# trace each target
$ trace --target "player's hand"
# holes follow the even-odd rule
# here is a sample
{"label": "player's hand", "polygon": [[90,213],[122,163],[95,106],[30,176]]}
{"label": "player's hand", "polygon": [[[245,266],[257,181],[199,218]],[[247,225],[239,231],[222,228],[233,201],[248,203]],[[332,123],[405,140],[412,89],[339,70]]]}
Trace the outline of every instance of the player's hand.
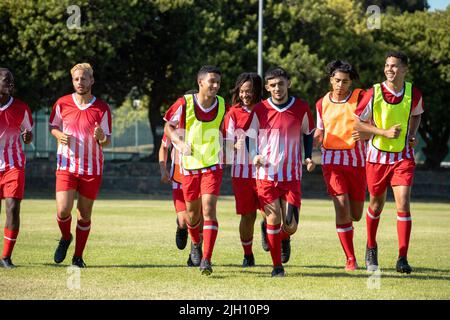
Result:
{"label": "player's hand", "polygon": [[401,125],[399,124],[397,124],[386,130],[385,129],[384,135],[386,138],[393,139],[398,138],[400,134],[401,130]]}
{"label": "player's hand", "polygon": [[253,164],[258,168],[264,165],[265,163],[265,161],[262,155],[258,155],[253,158]]}
{"label": "player's hand", "polygon": [[361,136],[359,131],[353,131],[352,133],[352,137],[354,141],[359,141],[361,140]]}
{"label": "player's hand", "polygon": [[162,168],[161,169],[161,182],[164,183],[170,183],[170,180],[171,182],[170,176],[167,170],[168,169]]}
{"label": "player's hand", "polygon": [[57,138],[59,143],[63,145],[69,145],[70,141],[71,135],[63,132],[60,132]]}
{"label": "player's hand", "polygon": [[104,141],[105,137],[103,130],[97,122],[95,122],[94,134],[94,138],[99,141]]}
{"label": "player's hand", "polygon": [[239,150],[243,148],[245,145],[245,139],[243,138],[239,139],[238,139],[234,146],[235,148],[235,149]]}
{"label": "player's hand", "polygon": [[179,141],[179,143],[177,145],[179,151],[181,155],[188,156],[192,155],[191,154],[191,146],[183,141]]}
{"label": "player's hand", "polygon": [[307,165],[307,170],[308,172],[312,172],[315,169],[316,165],[312,159],[308,158],[306,158],[305,161],[306,167]]}
{"label": "player's hand", "polygon": [[409,145],[411,148],[415,148],[418,144],[419,141],[418,140],[414,135],[410,135],[408,138]]}
{"label": "player's hand", "polygon": [[27,130],[26,128],[25,131],[21,133],[22,139],[25,144],[27,144],[31,143],[33,136],[32,132]]}

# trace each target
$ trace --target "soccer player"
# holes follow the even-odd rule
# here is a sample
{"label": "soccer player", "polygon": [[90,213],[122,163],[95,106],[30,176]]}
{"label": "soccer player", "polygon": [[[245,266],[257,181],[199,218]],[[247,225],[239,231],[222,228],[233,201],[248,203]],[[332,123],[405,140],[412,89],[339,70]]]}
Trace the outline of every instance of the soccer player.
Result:
{"label": "soccer player", "polygon": [[[188,229],[192,241],[191,252],[191,260],[195,266],[200,266],[200,270],[203,275],[208,275],[212,273],[211,261],[214,245],[217,237],[218,227],[216,212],[216,206],[222,180],[222,155],[221,126],[226,111],[224,99],[217,94],[220,87],[221,75],[220,70],[214,66],[202,66],[198,72],[197,81],[199,88],[198,94],[190,94],[179,98],[167,111],[164,118],[166,122],[165,133],[177,147],[182,155],[182,167],[183,171],[182,188],[189,220]],[[201,240],[199,234],[202,213],[204,218],[203,237],[203,253],[201,247]]]}
{"label": "soccer player", "polygon": [[248,125],[252,111],[255,105],[261,101],[262,95],[262,79],[257,73],[243,73],[238,76],[235,86],[232,90],[232,101],[233,105],[228,111],[225,117],[224,124],[224,134],[227,147],[227,164],[232,163],[231,169],[232,185],[235,198],[236,208],[236,213],[241,216],[239,228],[240,237],[244,252],[243,267],[250,267],[256,265],[252,248],[254,229],[254,225],[256,218],[256,213],[259,207],[258,197],[256,183],[256,169],[249,155],[249,151],[248,140],[245,136],[245,129]]}
{"label": "soccer player", "polygon": [[[186,212],[186,205],[183,194],[181,180],[182,182],[181,158],[179,153],[164,133],[159,153],[159,161],[161,177],[161,183],[172,183],[172,194],[175,210],[177,216],[176,244],[178,249],[182,250],[186,247],[188,235],[187,224],[189,218]],[[171,153],[171,160],[170,173],[167,169],[167,161],[169,149]],[[187,261],[187,266],[193,266],[190,254]],[[202,240],[202,224],[200,227],[200,237]]]}
{"label": "soccer player", "polygon": [[346,256],[346,263],[345,270],[349,271],[356,270],[358,266],[355,256],[353,242],[353,221],[360,221],[363,211],[366,188],[365,161],[365,142],[361,140],[358,132],[354,130],[354,113],[358,104],[364,94],[363,89],[351,89],[352,81],[360,78],[355,68],[345,61],[335,60],[327,65],[327,72],[332,90],[316,102],[317,126],[314,136],[316,143],[321,145],[322,157],[322,170],[328,193],[332,197],[336,215],[336,226],[337,234]]}
{"label": "soccer player", "polygon": [[1,200],[5,198],[6,212],[6,221],[4,229],[4,243],[2,256],[0,260],[0,268],[6,268],[10,269],[15,267],[11,260],[12,252],[18,236],[20,224],[20,205],[24,195],[25,175],[25,165],[26,161],[25,156],[20,139],[26,144],[31,143],[33,136],[31,131],[33,126],[33,122],[30,109],[28,105],[18,99],[11,96],[14,88],[14,79],[12,73],[7,68],[0,68],[0,212],[1,210]]}
{"label": "soccer player", "polygon": [[276,67],[267,71],[265,75],[265,87],[271,96],[254,107],[252,119],[247,135],[256,140],[256,148],[250,148],[258,153],[253,157],[253,162],[257,167],[256,175],[259,201],[265,212],[267,223],[267,237],[273,264],[272,277],[283,277],[285,273],[282,264],[281,250],[282,240],[289,245],[285,250],[286,254],[285,262],[289,259],[290,250],[290,243],[285,241],[290,239],[290,235],[296,232],[298,226],[301,201],[301,187],[302,165],[301,143],[303,139],[307,171],[313,171],[315,164],[311,158],[313,141],[314,121],[308,105],[305,101],[289,95],[290,79],[288,73],[280,67]]}
{"label": "soccer player", "polygon": [[410,197],[415,167],[414,150],[417,132],[424,109],[421,92],[409,82],[404,82],[408,69],[408,58],[403,52],[389,52],[386,56],[384,71],[386,79],[383,83],[374,84],[373,88],[369,89],[358,106],[355,113],[359,118],[355,125],[358,131],[374,134],[368,144],[366,162],[366,171],[368,188],[370,195],[369,207],[366,215],[367,229],[366,266],[368,271],[374,271],[378,269],[378,248],[376,240],[377,229],[386,199],[386,193],[388,185],[392,186],[397,212],[397,230],[399,250],[396,268],[398,272],[409,274],[412,270],[408,262],[407,257],[412,224],[410,208]]}
{"label": "soccer player", "polygon": [[111,140],[112,125],[111,120],[111,112],[108,104],[91,94],[92,87],[94,83],[93,68],[87,63],[81,63],[74,66],[71,70],[72,82],[75,92],[58,99],[54,105],[49,120],[49,128],[51,133],[58,141],[56,181],[57,222],[62,235],[54,255],[54,261],[59,264],[65,259],[68,248],[73,238],[71,231],[71,213],[76,195],[78,194],[77,209],[77,220],[75,250],[72,260],[72,264],[81,268],[87,267],[82,257],[91,227],[91,218],[93,205],[101,185],[103,169],[103,148],[109,144]]}

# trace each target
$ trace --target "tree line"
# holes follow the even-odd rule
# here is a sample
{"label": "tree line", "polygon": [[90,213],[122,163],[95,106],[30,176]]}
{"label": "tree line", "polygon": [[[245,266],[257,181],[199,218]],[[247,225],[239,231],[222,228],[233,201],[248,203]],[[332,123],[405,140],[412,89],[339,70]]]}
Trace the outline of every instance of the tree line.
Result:
{"label": "tree line", "polygon": [[[0,66],[9,68],[16,77],[16,95],[29,103],[33,110],[44,108],[50,110],[56,98],[71,91],[70,69],[76,62],[87,61],[94,66],[96,83],[93,92],[118,108],[130,96],[143,98],[155,143],[155,150],[159,149],[163,123],[162,115],[172,102],[186,91],[197,87],[195,76],[200,66],[207,63],[217,65],[223,72],[221,94],[230,101],[230,90],[239,72],[256,71],[257,54],[258,0],[127,0],[81,0],[73,7],[70,0],[0,1]],[[447,30],[450,23],[450,10],[429,12],[426,1],[376,1],[381,11],[378,28],[368,28],[368,21],[377,17],[367,10],[368,1],[326,0],[264,0],[264,26],[263,53],[264,69],[277,65],[284,67],[292,76],[292,93],[308,101],[311,107],[329,88],[324,66],[333,59],[344,59],[356,66],[360,74],[360,82],[354,85],[365,88],[384,79],[383,69],[385,52],[392,49],[404,51],[410,58],[410,71],[407,78],[420,88],[424,96],[425,111],[419,131],[424,141],[425,167],[437,169],[448,152],[450,114],[445,109],[450,93],[450,36]]]}

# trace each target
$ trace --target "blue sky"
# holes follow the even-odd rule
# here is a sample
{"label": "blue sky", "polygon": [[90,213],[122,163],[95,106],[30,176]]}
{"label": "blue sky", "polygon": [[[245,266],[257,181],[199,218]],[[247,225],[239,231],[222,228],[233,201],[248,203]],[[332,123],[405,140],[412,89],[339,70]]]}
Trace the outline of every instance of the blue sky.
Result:
{"label": "blue sky", "polygon": [[450,0],[428,0],[428,3],[430,7],[429,11],[430,10],[439,9],[444,10],[449,4],[450,6]]}

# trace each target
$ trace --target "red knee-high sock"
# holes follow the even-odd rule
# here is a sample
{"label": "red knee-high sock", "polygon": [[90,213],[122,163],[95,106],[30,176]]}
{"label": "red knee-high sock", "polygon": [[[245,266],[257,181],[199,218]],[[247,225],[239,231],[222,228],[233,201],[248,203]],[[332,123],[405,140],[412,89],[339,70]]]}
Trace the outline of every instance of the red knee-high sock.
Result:
{"label": "red knee-high sock", "polygon": [[218,232],[218,222],[213,220],[207,220],[209,221],[204,221],[203,232],[203,259],[209,260],[210,261],[211,259],[214,247]]}
{"label": "red knee-high sock", "polygon": [[62,235],[62,238],[65,240],[70,240],[71,236],[71,231],[70,233],[72,217],[69,214],[69,216],[65,218],[60,218],[57,214],[56,218],[58,225]]}
{"label": "red knee-high sock", "polygon": [[397,212],[397,229],[399,248],[399,257],[406,257],[407,255],[409,244],[410,237],[412,226],[412,219],[410,213],[411,212]]}
{"label": "red knee-high sock", "polygon": [[367,236],[367,247],[372,248],[376,247],[377,245],[376,241],[376,237],[378,226],[380,219],[381,212],[377,212],[373,211],[369,206],[367,213],[366,214]]}
{"label": "red knee-high sock", "polygon": [[336,224],[336,228],[339,239],[343,249],[348,260],[350,258],[356,259],[355,258],[353,242],[354,231],[353,230],[353,224],[351,221],[350,223],[344,224]]}
{"label": "red knee-high sock", "polygon": [[252,248],[253,238],[254,237],[252,237],[248,239],[243,239],[241,236],[241,243],[244,250],[244,255],[249,255],[253,254]]}
{"label": "red knee-high sock", "polygon": [[[189,234],[191,238],[192,243],[197,244],[201,241],[200,228],[201,223],[199,222],[194,226],[187,224]],[[202,230],[201,230],[202,232],[204,231]]]}
{"label": "red knee-high sock", "polygon": [[15,230],[11,230],[7,228],[4,228],[4,244],[2,258],[11,257],[16,240],[19,232],[19,229]]}
{"label": "red knee-high sock", "polygon": [[266,225],[267,227],[267,237],[269,248],[271,255],[274,267],[276,266],[280,266],[282,265],[281,258],[281,231],[280,224],[275,225],[271,225],[267,223]]}
{"label": "red knee-high sock", "polygon": [[78,221],[77,223],[76,234],[76,238],[75,251],[74,256],[81,257],[82,257],[83,252],[88,238],[91,227],[91,221],[86,222]]}

